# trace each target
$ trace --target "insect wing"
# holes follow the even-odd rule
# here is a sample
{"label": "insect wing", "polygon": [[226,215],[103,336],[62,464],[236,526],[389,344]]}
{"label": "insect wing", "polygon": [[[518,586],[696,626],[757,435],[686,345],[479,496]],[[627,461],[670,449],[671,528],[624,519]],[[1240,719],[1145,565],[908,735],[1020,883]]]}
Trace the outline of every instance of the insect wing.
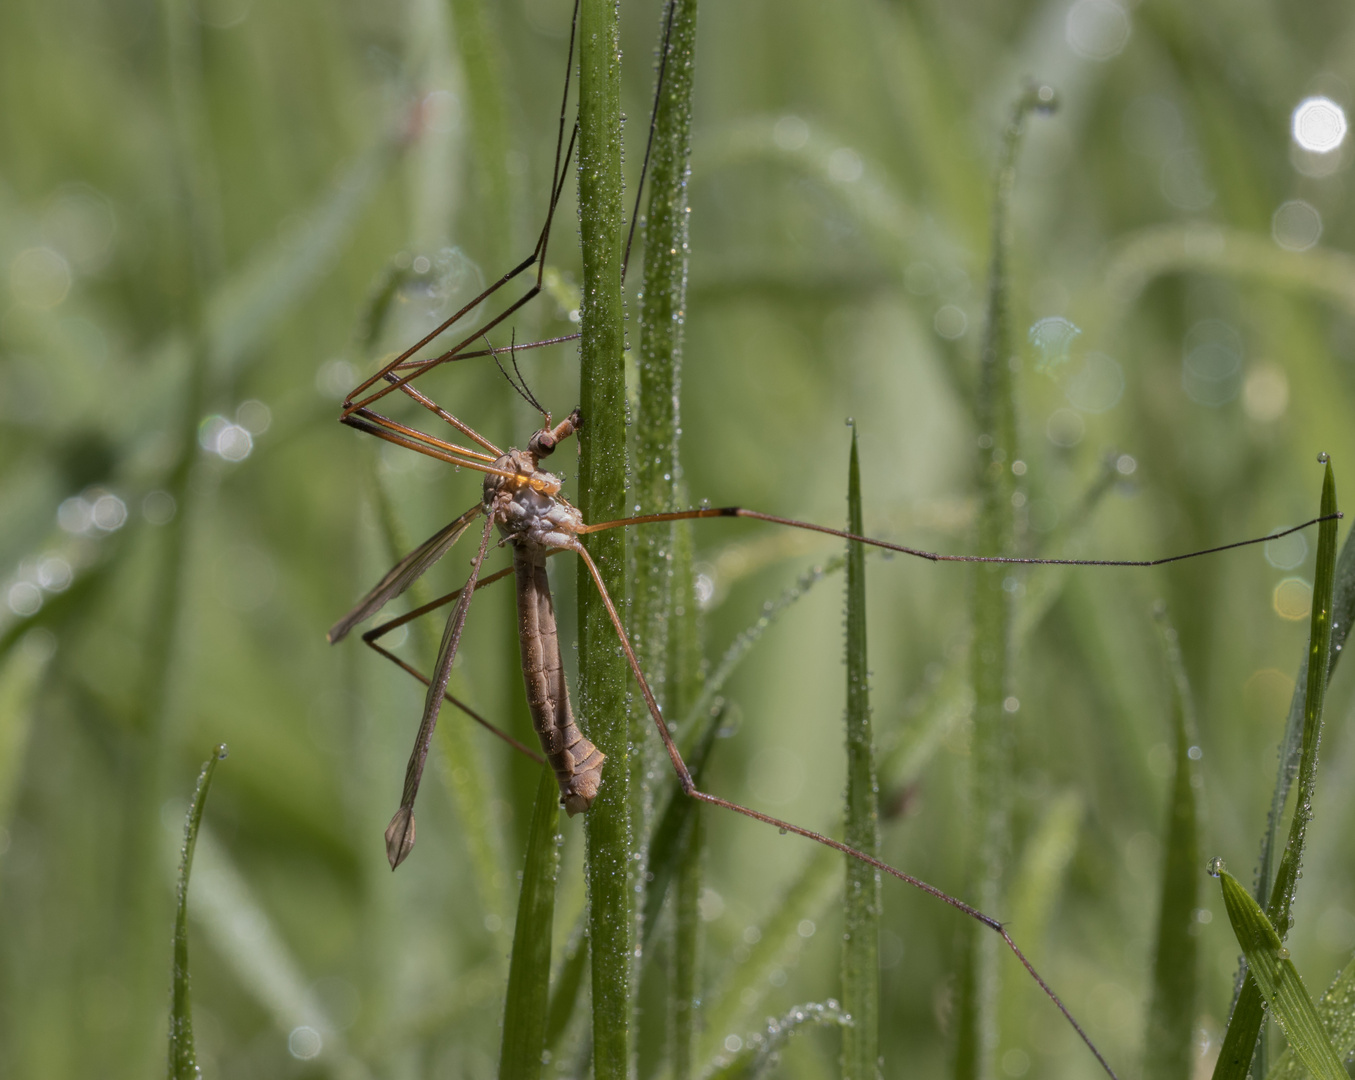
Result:
{"label": "insect wing", "polygon": [[340,641],[356,626],[378,611],[393,598],[399,595],[421,576],[452,547],[476,518],[483,513],[483,507],[478,504],[453,522],[436,533],[400,560],[356,606],[329,630],[327,638],[332,644]]}

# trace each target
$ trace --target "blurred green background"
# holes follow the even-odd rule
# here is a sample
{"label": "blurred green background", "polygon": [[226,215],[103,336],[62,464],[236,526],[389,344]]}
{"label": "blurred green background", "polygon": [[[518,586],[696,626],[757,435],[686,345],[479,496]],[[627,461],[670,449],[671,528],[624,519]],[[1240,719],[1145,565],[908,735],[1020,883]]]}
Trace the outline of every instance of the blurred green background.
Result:
{"label": "blurred green background", "polygon": [[[174,862],[197,764],[225,741],[192,883],[195,1021],[204,1076],[492,1076],[524,832],[537,774],[451,712],[420,802],[420,847],[396,876],[382,850],[423,690],[354,640],[331,649],[323,634],[394,560],[382,515],[413,545],[478,499],[478,481],[338,426],[337,404],[350,385],[529,252],[545,209],[568,35],[568,0],[293,0],[13,0],[0,6],[0,1041],[0,1076],[143,1077],[163,1061]],[[1355,263],[1347,258],[1350,143],[1319,153],[1297,143],[1290,119],[1307,97],[1350,106],[1355,23],[1343,4],[1198,3],[726,0],[700,13],[691,189],[692,255],[682,404],[684,477],[692,499],[841,524],[851,416],[861,432],[867,532],[944,551],[967,550],[976,462],[973,395],[989,245],[991,169],[1007,107],[1028,75],[1059,87],[1063,109],[1031,123],[1017,178],[1012,293],[1020,341],[1026,548],[1107,558],[1149,558],[1256,535],[1316,514],[1321,450],[1351,479]],[[1280,732],[1304,643],[1314,535],[1151,571],[1089,569],[1011,578],[1022,607],[1041,616],[1019,642],[1015,832],[1011,930],[1111,1058],[1134,1076],[1142,1046],[1170,755],[1168,678],[1149,612],[1160,597],[1175,623],[1197,704],[1206,811],[1204,850],[1247,877],[1264,824]],[[881,773],[886,859],[952,891],[965,887],[967,569],[894,559],[868,561],[876,738],[897,750]],[[817,829],[837,828],[842,786],[842,580],[830,575],[771,626],[724,689],[732,738],[719,743],[709,788]],[[706,887],[707,1057],[791,1006],[837,993],[835,873],[773,956],[759,953],[760,922],[815,851],[752,822],[712,813]],[[887,1076],[946,1070],[958,914],[886,881],[882,1052]],[[1351,675],[1338,669],[1292,953],[1315,993],[1355,946],[1355,742],[1345,735]],[[704,522],[696,534],[707,657],[712,660],[837,545],[748,523]],[[452,689],[522,735],[510,588],[477,599]],[[1094,1063],[1017,967],[1004,959],[1002,1075],[1088,1076]],[[426,391],[503,446],[524,440],[537,421],[491,366],[467,364],[422,381]],[[579,279],[572,177],[550,246],[550,290],[514,320],[518,341],[571,332]],[[1236,948],[1211,888],[1202,892],[1200,1066],[1207,1076],[1227,1012]],[[660,12],[657,3],[623,3],[629,185],[638,179]],[[577,360],[570,344],[521,356],[525,378],[557,418],[576,403]],[[562,950],[583,906],[579,821],[566,823],[557,935]],[[782,1058],[785,1076],[833,1075],[837,1036],[827,1028],[795,1038]],[[374,342],[363,315],[392,280],[396,303]],[[573,630],[573,571],[557,573],[566,650]],[[547,1073],[573,1076],[581,1031],[575,1026]],[[1336,138],[1324,105],[1301,133],[1309,141]],[[450,589],[470,554],[458,551],[431,578]]]}

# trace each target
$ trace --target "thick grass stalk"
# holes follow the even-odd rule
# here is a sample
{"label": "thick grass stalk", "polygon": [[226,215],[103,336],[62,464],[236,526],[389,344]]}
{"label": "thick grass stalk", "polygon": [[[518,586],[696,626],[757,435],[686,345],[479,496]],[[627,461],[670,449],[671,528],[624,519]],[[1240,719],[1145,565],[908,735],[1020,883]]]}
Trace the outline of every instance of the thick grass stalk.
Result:
{"label": "thick grass stalk", "polygon": [[1156,614],[1172,687],[1172,724],[1175,765],[1163,845],[1164,856],[1152,990],[1145,1041],[1144,1070],[1145,1080],[1186,1080],[1191,1074],[1195,1056],[1193,1038],[1199,977],[1198,948],[1195,919],[1201,885],[1199,843],[1199,769],[1190,753],[1196,742],[1194,706],[1175,631],[1163,607]]}
{"label": "thick grass stalk", "polygon": [[219,744],[201,769],[192,801],[185,820],[184,837],[178,880],[176,913],[174,930],[167,1074],[169,1080],[198,1080],[201,1074],[197,1064],[192,1029],[188,953],[187,899],[193,856],[207,796],[217,763],[226,756],[226,746]]}
{"label": "thick grass stalk", "polygon": [[[1016,476],[1011,466],[1019,458],[1014,363],[1016,352],[1009,311],[1009,208],[1015,180],[1015,164],[1027,113],[1053,106],[1053,93],[1046,87],[1031,87],[1016,102],[1006,129],[995,182],[986,323],[981,352],[977,410],[980,456],[980,506],[976,552],[985,555],[1010,554],[1014,546]],[[975,696],[972,751],[972,816],[975,840],[970,875],[972,901],[984,912],[1000,911],[1001,884],[1009,846],[1009,796],[1014,705],[1011,695],[1012,590],[1007,587],[1011,568],[998,564],[979,564],[976,574],[971,672]],[[974,923],[965,929],[966,967],[961,980],[955,1068],[956,1080],[974,1080],[991,1075],[997,1036],[997,939]]]}
{"label": "thick grass stalk", "polygon": [[[879,869],[850,857],[846,861],[842,963],[843,1009],[853,1022],[843,1029],[841,1069],[844,1080],[875,1080],[879,1073],[879,933],[881,886]],[[877,858],[879,846],[878,803],[869,702],[866,620],[865,554],[862,544],[849,542],[847,548],[846,626],[846,725],[847,767],[845,843]],[[863,535],[858,442],[853,426],[849,472],[848,531]]]}
{"label": "thick grass stalk", "polygon": [[[690,125],[696,19],[696,0],[672,0],[665,10],[665,47],[660,57],[661,78],[651,146],[643,283],[640,295],[639,402],[635,441],[635,500],[645,514],[676,509],[681,475],[678,450],[682,348],[688,265],[688,232],[687,179],[691,146]],[[639,531],[636,541],[636,584],[633,608],[639,655],[662,705],[672,711],[665,685],[667,642],[673,600],[674,527],[651,526]]]}
{"label": "thick grass stalk", "polygon": [[[621,278],[623,228],[621,156],[619,15],[615,0],[583,0],[580,7],[579,199],[584,285],[582,320],[580,405],[583,419],[580,441],[579,506],[586,521],[621,518],[625,511],[625,404]],[[587,873],[589,886],[594,1072],[598,1080],[623,1080],[628,1075],[634,975],[633,838],[630,822],[625,667],[609,617],[585,567],[579,570],[580,700],[589,737],[608,757],[601,791],[587,819]],[[618,530],[588,538],[587,546],[618,609],[624,610],[626,593],[624,539]]]}
{"label": "thick grass stalk", "polygon": [[[1304,712],[1296,805],[1287,841],[1265,913],[1283,939],[1289,930],[1291,906],[1298,879],[1307,825],[1311,821],[1323,705],[1329,675],[1336,554],[1336,520],[1326,520],[1320,525],[1314,582]],[[1214,1080],[1245,1080],[1255,1063],[1257,1076],[1265,1073],[1267,1062],[1252,1062],[1265,1015],[1261,990],[1248,972],[1235,1003],[1213,1075]],[[1331,515],[1337,511],[1333,472],[1326,456],[1320,514]]]}
{"label": "thick grass stalk", "polygon": [[557,835],[559,811],[559,786],[550,768],[543,768],[530,827],[515,928],[505,1006],[499,1076],[503,1080],[536,1080],[540,1076],[547,1028],[552,936],[558,863]]}

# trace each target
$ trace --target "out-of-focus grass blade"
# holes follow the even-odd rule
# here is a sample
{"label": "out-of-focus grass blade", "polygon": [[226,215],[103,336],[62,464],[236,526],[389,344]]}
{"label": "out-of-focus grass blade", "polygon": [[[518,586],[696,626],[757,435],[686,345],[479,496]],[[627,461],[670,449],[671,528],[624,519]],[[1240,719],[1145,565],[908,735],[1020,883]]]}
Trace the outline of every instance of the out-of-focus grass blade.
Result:
{"label": "out-of-focus grass blade", "polygon": [[1317,1080],[1349,1080],[1340,1058],[1328,1038],[1316,1009],[1274,927],[1255,900],[1239,882],[1225,871],[1219,870],[1224,902],[1237,939],[1247,959],[1251,975],[1285,1033],[1296,1056]]}
{"label": "out-of-focus grass blade", "polygon": [[0,830],[8,828],[20,769],[23,763],[32,723],[32,711],[34,699],[53,649],[51,636],[45,630],[25,635],[20,645],[7,656],[0,652]]}
{"label": "out-of-focus grass blade", "polygon": [[886,171],[871,161],[863,161],[861,176],[845,182],[834,165],[834,154],[842,148],[842,139],[807,124],[803,141],[791,146],[778,137],[775,118],[746,120],[729,126],[699,140],[695,153],[695,171],[707,179],[726,169],[744,168],[759,159],[775,161],[801,173],[821,185],[856,219],[864,236],[872,238],[884,259],[905,262],[918,257],[919,216],[896,186],[885,181]]}
{"label": "out-of-focus grass blade", "polygon": [[[1035,830],[1022,849],[1020,861],[1015,870],[1009,895],[1010,925],[1020,928],[1024,947],[1034,949],[1045,940],[1049,923],[1063,890],[1068,866],[1076,850],[1084,809],[1083,801],[1076,792],[1065,792],[1050,801]],[[1028,979],[1006,982],[1001,991],[1001,1047],[1029,1046],[1029,1029],[1025,1017],[1025,1003],[1037,994],[1043,1007],[1048,1001]]]}
{"label": "out-of-focus grass blade", "polygon": [[1093,279],[1114,305],[1107,327],[1133,304],[1150,283],[1160,275],[1194,270],[1264,283],[1324,298],[1347,311],[1355,311],[1355,259],[1342,252],[1319,248],[1302,251],[1278,250],[1268,234],[1209,226],[1214,243],[1198,243],[1199,225],[1194,222],[1149,228],[1127,237],[1112,255],[1104,273]]}
{"label": "out-of-focus grass blade", "polygon": [[[643,927],[643,942],[647,944],[658,922],[660,913],[669,888],[685,858],[690,841],[690,830],[700,803],[686,795],[674,783],[667,803],[651,836],[648,869],[650,877],[646,892]],[[699,789],[720,726],[723,709],[716,708],[709,717],[695,749],[683,756]]]}
{"label": "out-of-focus grass blade", "polygon": [[517,914],[505,1005],[499,1076],[505,1080],[535,1080],[540,1076],[546,1035],[554,906],[559,857],[557,841],[559,786],[550,768],[543,768],[530,828]]}
{"label": "out-of-focus grass blade", "polygon": [[1163,844],[1164,855],[1152,989],[1144,1048],[1144,1075],[1147,1080],[1186,1080],[1191,1074],[1194,1056],[1192,1038],[1198,988],[1198,937],[1192,933],[1199,901],[1200,872],[1198,795],[1201,778],[1191,752],[1196,740],[1193,702],[1174,627],[1162,605],[1155,613],[1172,686],[1172,721],[1175,767]]}
{"label": "out-of-focus grass blade", "polygon": [[200,1072],[197,1062],[192,1031],[188,955],[188,888],[194,852],[206,799],[217,763],[226,756],[226,745],[219,744],[202,767],[184,825],[184,837],[178,876],[177,903],[174,931],[167,1074],[170,1080],[199,1080]]}
{"label": "out-of-focus grass blade", "polygon": [[[1316,1004],[1316,1010],[1335,1052],[1342,1061],[1346,1061],[1355,1051],[1355,957],[1339,974]],[[1290,1045],[1280,1056],[1267,1074],[1267,1080],[1301,1080],[1309,1071]]]}
{"label": "out-of-focus grass blade", "polygon": [[359,154],[332,186],[297,222],[270,244],[255,252],[245,267],[222,282],[207,299],[206,318],[213,360],[221,369],[218,374],[229,373],[286,311],[290,310],[320,278],[342,249],[360,214],[405,142],[394,128],[380,135],[374,144]]}
{"label": "out-of-focus grass blade", "polygon": [[707,1073],[707,1080],[752,1080],[764,1074],[775,1061],[775,1055],[796,1031],[807,1026],[826,1024],[838,1024],[844,1028],[844,1037],[854,1025],[853,1020],[832,1000],[822,1003],[811,1003],[795,1007],[779,1020],[771,1019],[763,1031],[750,1037],[732,1057],[727,1053],[718,1058],[716,1067]]}
{"label": "out-of-focus grass blade", "polygon": [[739,634],[728,647],[715,668],[703,683],[700,693],[691,706],[682,712],[682,721],[674,728],[684,749],[692,743],[692,734],[709,714],[712,706],[723,687],[757,641],[788,608],[801,599],[824,577],[843,568],[846,562],[840,557],[835,557],[805,572],[794,585],[786,590],[774,601],[764,606],[762,615],[750,626]]}
{"label": "out-of-focus grass blade", "polygon": [[327,1012],[274,923],[211,830],[205,826],[198,829],[193,916],[207,934],[217,955],[230,967],[242,987],[272,1019],[277,1029],[291,1036],[301,1032],[307,1040],[319,1043],[313,1060],[331,1067],[338,1076],[360,1080],[370,1075],[364,1064],[350,1054],[338,1027]]}
{"label": "out-of-focus grass blade", "polygon": [[[1027,113],[1052,107],[1054,94],[1046,87],[1029,87],[1013,105],[1000,152],[994,188],[985,329],[981,348],[976,412],[980,435],[979,482],[980,504],[975,551],[982,555],[1010,554],[1014,551],[1016,477],[1010,465],[1019,458],[1014,373],[1009,359],[1015,351],[1009,307],[1010,204],[1016,176],[1016,161]],[[976,906],[987,913],[998,909],[1010,828],[1011,734],[1010,694],[1013,609],[1013,591],[1006,586],[1013,570],[1003,564],[976,564],[970,668],[975,700],[973,717],[971,793],[975,830],[968,874]],[[997,1044],[998,941],[974,922],[964,929],[964,969],[957,1006],[955,1080],[976,1080],[993,1072],[989,1058]]]}
{"label": "out-of-focus grass blade", "polygon": [[[1337,521],[1329,520],[1320,524],[1315,573],[1307,664],[1303,730],[1298,774],[1299,788],[1289,835],[1266,911],[1271,924],[1286,933],[1290,924],[1290,911],[1299,871],[1307,824],[1311,819],[1322,714],[1328,677],[1332,627]],[[1246,978],[1234,1006],[1213,1075],[1214,1080],[1244,1080],[1252,1068],[1252,1060],[1264,1017],[1261,992],[1254,979]],[[1336,513],[1335,479],[1329,462],[1325,462],[1320,514],[1326,516]]]}
{"label": "out-of-focus grass blade", "polygon": [[545,1047],[548,1052],[554,1053],[574,1013],[588,963],[589,951],[586,933],[586,912],[582,923],[573,935],[557,977],[549,1002],[545,1035]]}
{"label": "out-of-focus grass blade", "polygon": [[676,874],[673,947],[674,953],[672,982],[673,1080],[687,1080],[695,1074],[695,1055],[701,966],[701,920],[699,906],[702,878],[701,873],[705,840],[705,818],[702,805],[694,800],[683,800],[693,803],[689,821],[684,833]]}
{"label": "out-of-focus grass blade", "polygon": [[[841,1069],[846,1080],[875,1080],[879,1070],[879,965],[880,873],[875,867],[849,856],[846,860],[842,962],[843,1008],[853,1023],[843,1031]],[[877,792],[869,704],[864,551],[861,544],[848,541],[846,604],[846,723],[847,775],[844,840],[848,845],[873,856],[878,856],[879,840]],[[848,531],[860,536],[863,531],[857,434],[853,425],[849,470],[848,505]]]}

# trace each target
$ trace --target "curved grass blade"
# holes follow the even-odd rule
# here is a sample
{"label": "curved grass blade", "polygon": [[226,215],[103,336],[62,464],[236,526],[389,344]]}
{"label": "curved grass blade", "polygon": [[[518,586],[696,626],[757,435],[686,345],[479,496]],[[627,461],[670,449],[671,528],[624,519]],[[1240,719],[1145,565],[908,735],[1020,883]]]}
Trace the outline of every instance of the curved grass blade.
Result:
{"label": "curved grass blade", "polygon": [[854,1026],[853,1022],[836,1003],[831,1001],[796,1006],[779,1020],[770,1020],[763,1031],[753,1036],[735,1056],[707,1074],[709,1080],[752,1080],[763,1075],[776,1061],[776,1054],[795,1032],[804,1027],[826,1024],[837,1024],[843,1027],[845,1036]]}
{"label": "curved grass blade", "polygon": [[[1307,824],[1311,818],[1321,721],[1329,670],[1336,554],[1336,521],[1332,517],[1320,524],[1309,645],[1297,801],[1288,838],[1266,911],[1271,925],[1288,931],[1292,899],[1297,882]],[[1261,989],[1246,973],[1244,962],[1243,983],[1235,1003],[1213,1075],[1214,1080],[1244,1080],[1253,1069],[1253,1058],[1264,1019]],[[1336,513],[1335,479],[1329,462],[1324,461],[1325,466],[1320,513],[1325,516]],[[1266,1062],[1260,1062],[1258,1071],[1264,1071]]]}
{"label": "curved grass blade", "polygon": [[[603,521],[624,516],[626,487],[626,403],[623,355],[624,340],[621,265],[623,259],[619,13],[614,0],[581,0],[579,11],[579,211],[585,300],[581,321],[580,408],[585,421],[580,433],[579,509],[586,520]],[[580,714],[589,719],[588,736],[609,759],[603,786],[586,822],[593,1021],[593,1056],[595,1080],[625,1080],[631,1071],[635,933],[633,845],[625,665],[603,602],[580,559],[578,589]],[[585,544],[617,606],[626,604],[624,538],[615,530],[588,537]]]}
{"label": "curved grass blade", "polygon": [[[841,1069],[846,1080],[875,1080],[879,1070],[880,981],[879,976],[879,927],[881,904],[881,881],[878,869],[855,858],[847,858],[845,867],[844,932],[841,962],[844,1010],[853,1023],[843,1031]],[[846,630],[846,719],[847,777],[844,842],[874,857],[879,851],[878,801],[869,705],[866,617],[865,556],[861,543],[847,543]],[[861,536],[863,530],[857,433],[853,425],[849,470],[848,505],[848,530]]]}
{"label": "curved grass blade", "polygon": [[541,1073],[547,1028],[552,935],[559,856],[557,841],[560,789],[551,769],[544,768],[530,827],[514,935],[505,1004],[499,1076],[503,1080],[537,1080]]}
{"label": "curved grass blade", "polygon": [[202,766],[192,801],[185,819],[184,836],[178,879],[177,902],[174,931],[167,1075],[170,1080],[199,1080],[200,1071],[197,1065],[192,1030],[188,959],[187,900],[192,861],[207,795],[218,761],[224,758],[227,752],[224,744],[219,744]]}
{"label": "curved grass blade", "polygon": [[1163,846],[1164,856],[1152,990],[1145,1041],[1144,1074],[1146,1080],[1189,1080],[1195,1055],[1192,1040],[1199,980],[1198,938],[1194,933],[1194,912],[1199,906],[1199,811],[1197,794],[1201,789],[1198,768],[1189,753],[1196,742],[1194,706],[1174,627],[1170,623],[1164,606],[1159,605],[1155,615],[1172,685],[1172,720],[1175,766]]}
{"label": "curved grass blade", "polygon": [[[1341,1061],[1347,1061],[1355,1051],[1355,1008],[1351,1007],[1355,999],[1355,957],[1339,974],[1316,1004],[1316,1010],[1331,1043]],[[1267,1080],[1301,1080],[1309,1071],[1290,1045],[1279,1057],[1267,1075]]]}
{"label": "curved grass blade", "polygon": [[1274,926],[1248,891],[1234,878],[1221,868],[1215,871],[1220,878],[1224,901],[1235,935],[1246,956],[1251,975],[1285,1033],[1296,1056],[1317,1080],[1348,1080],[1348,1076],[1322,1025],[1316,1010]]}
{"label": "curved grass blade", "polygon": [[820,846],[807,856],[804,870],[784,891],[781,898],[759,925],[748,959],[727,969],[718,985],[702,997],[708,1004],[705,1010],[703,1035],[700,1040],[700,1058],[707,1061],[717,1058],[727,1036],[736,1032],[760,1004],[770,985],[769,976],[775,968],[785,966],[798,952],[803,940],[815,932],[813,922],[838,895],[839,855],[830,848]]}

